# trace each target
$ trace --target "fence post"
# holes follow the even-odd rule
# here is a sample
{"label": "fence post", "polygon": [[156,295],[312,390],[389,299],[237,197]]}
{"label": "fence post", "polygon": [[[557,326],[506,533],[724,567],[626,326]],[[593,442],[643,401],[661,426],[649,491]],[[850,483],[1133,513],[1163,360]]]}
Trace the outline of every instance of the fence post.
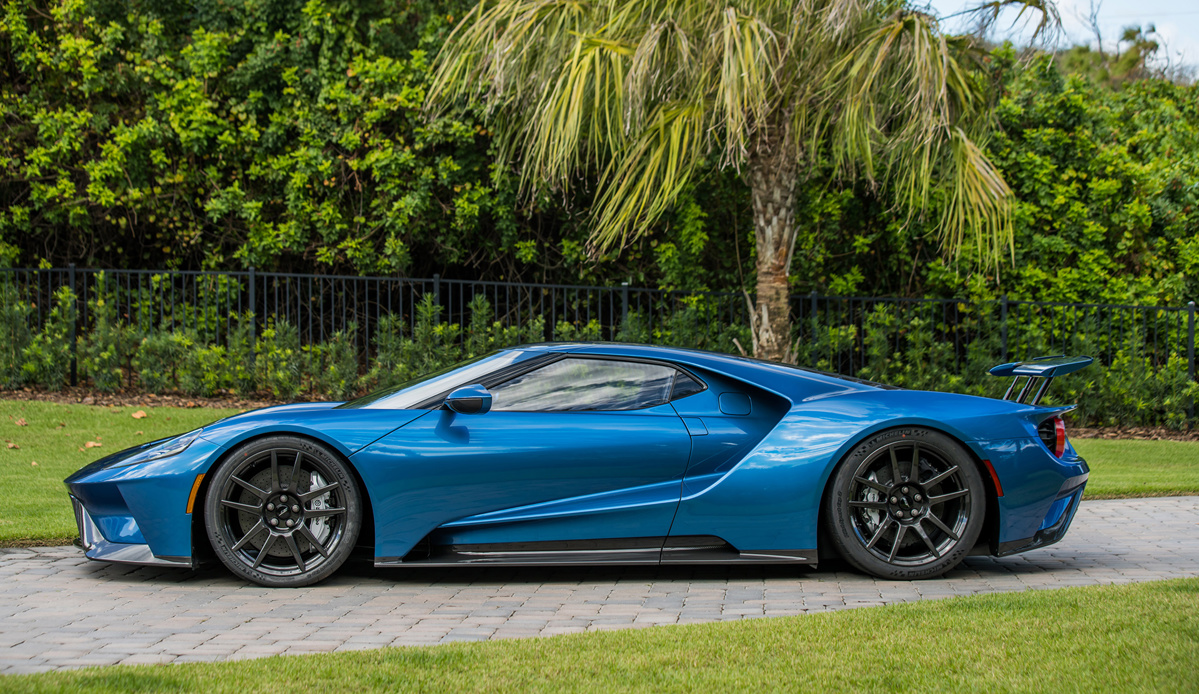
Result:
{"label": "fence post", "polygon": [[818,362],[817,356],[818,336],[817,301],[817,292],[814,288],[810,294],[810,310],[812,327],[811,336],[811,351],[809,359],[809,366],[815,366]]}
{"label": "fence post", "polygon": [[1006,363],[1008,359],[1008,295],[1004,294],[1001,298],[1001,338],[1002,352],[1001,363]]}
{"label": "fence post", "polygon": [[69,266],[69,286],[74,304],[74,314],[73,319],[70,324],[70,348],[71,352],[70,375],[70,385],[73,387],[78,385],[77,372],[77,324],[80,315],[78,295],[76,291],[76,266],[72,262]]}
{"label": "fence post", "polygon": [[434,295],[435,303],[438,308],[434,323],[440,323],[441,311],[441,287],[440,274],[435,272],[433,276],[434,290]]}
{"label": "fence post", "polygon": [[251,339],[256,338],[256,322],[258,315],[256,308],[256,270],[254,266],[249,266],[249,311],[251,314]]}
{"label": "fence post", "polygon": [[629,302],[629,284],[627,281],[621,283],[622,303],[622,314],[621,325],[623,326],[627,321]]}
{"label": "fence post", "polygon": [[[1190,301],[1187,306],[1188,310],[1188,375],[1190,383],[1194,383],[1196,375],[1195,362],[1195,325],[1196,305],[1194,301]],[[1194,402],[1193,397],[1188,399],[1188,417],[1194,419]]]}

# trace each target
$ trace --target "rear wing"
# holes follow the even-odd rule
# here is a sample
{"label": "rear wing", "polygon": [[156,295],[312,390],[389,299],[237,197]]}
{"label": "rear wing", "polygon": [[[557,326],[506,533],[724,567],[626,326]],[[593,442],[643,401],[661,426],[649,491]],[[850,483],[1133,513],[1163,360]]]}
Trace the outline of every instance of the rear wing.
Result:
{"label": "rear wing", "polygon": [[[1068,357],[1064,355],[1056,355],[1035,358],[1029,361],[1003,364],[990,368],[989,373],[994,376],[1003,377],[1011,376],[1015,377],[1002,399],[1024,404],[1034,385],[1038,386],[1029,404],[1035,406],[1039,403],[1054,378],[1080,370],[1093,363],[1093,358],[1088,356]],[[1022,377],[1026,379],[1016,396],[1012,397]]]}

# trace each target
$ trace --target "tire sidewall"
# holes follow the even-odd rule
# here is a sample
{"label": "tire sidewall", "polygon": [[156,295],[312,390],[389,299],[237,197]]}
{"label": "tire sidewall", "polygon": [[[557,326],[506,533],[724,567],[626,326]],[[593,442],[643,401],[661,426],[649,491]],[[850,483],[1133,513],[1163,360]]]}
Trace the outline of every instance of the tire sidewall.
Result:
{"label": "tire sidewall", "polygon": [[[935,578],[957,566],[972,550],[980,536],[985,519],[987,495],[981,474],[973,458],[963,446],[943,433],[921,427],[902,427],[876,433],[857,445],[839,465],[834,473],[826,510],[832,540],[840,555],[855,568],[880,578],[903,580]],[[850,491],[855,474],[864,460],[882,447],[898,442],[918,442],[921,448],[934,451],[946,461],[959,467],[966,487],[971,491],[970,516],[958,542],[950,552],[934,561],[919,567],[895,566],[874,556],[861,543],[853,526]]]}
{"label": "tire sidewall", "polygon": [[[340,568],[353,550],[361,529],[362,507],[360,490],[346,463],[337,455],[326,447],[310,439],[293,436],[270,436],[242,444],[231,452],[219,465],[208,487],[204,508],[204,522],[209,541],[219,560],[235,574],[260,585],[271,587],[297,587],[309,585],[323,580]],[[284,448],[299,451],[318,460],[326,467],[341,486],[346,510],[344,531],[341,539],[326,561],[317,569],[292,576],[278,576],[261,572],[245,564],[232,549],[219,529],[221,495],[233,472],[242,462],[265,451]]]}

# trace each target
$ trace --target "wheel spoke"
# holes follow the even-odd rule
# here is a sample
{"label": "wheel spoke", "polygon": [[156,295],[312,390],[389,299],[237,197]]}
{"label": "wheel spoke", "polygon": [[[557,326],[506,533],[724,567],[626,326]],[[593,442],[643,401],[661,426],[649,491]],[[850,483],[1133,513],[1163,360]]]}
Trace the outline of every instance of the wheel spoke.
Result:
{"label": "wheel spoke", "polygon": [[867,550],[872,549],[877,542],[879,541],[886,530],[891,523],[894,522],[888,515],[882,523],[881,523],[871,539],[866,546]]}
{"label": "wheel spoke", "polygon": [[299,490],[299,480],[301,472],[301,467],[302,453],[297,451],[290,482],[290,489]]}
{"label": "wheel spoke", "polygon": [[265,528],[264,522],[260,519],[232,548],[233,551],[238,551],[247,544],[248,544],[252,537]]}
{"label": "wheel spoke", "polygon": [[879,483],[860,476],[858,476],[853,479],[860,484],[885,493],[889,491],[888,487]]}
{"label": "wheel spoke", "polygon": [[344,508],[327,508],[323,509],[306,510],[303,516],[307,519],[326,517],[345,514],[347,510]]}
{"label": "wheel spoke", "polygon": [[285,540],[290,549],[295,560],[301,572],[306,571],[306,565],[302,557],[300,550],[293,533],[290,533],[284,536]]}
{"label": "wheel spoke", "polygon": [[278,536],[271,532],[260,550],[251,568],[256,569],[259,567],[268,554]]}
{"label": "wheel spoke", "polygon": [[893,476],[892,484],[899,484],[900,480],[900,467],[896,452],[896,446],[893,445],[889,447],[889,451]]}
{"label": "wheel spoke", "polygon": [[907,526],[900,524],[897,532],[890,552],[888,556],[888,561],[893,561],[896,555],[900,545],[906,533]]}
{"label": "wheel spoke", "polygon": [[335,489],[339,488],[340,484],[335,482],[313,490],[310,490],[309,492],[297,495],[302,502],[306,503],[318,497]]}
{"label": "wheel spoke", "polygon": [[878,501],[874,501],[854,500],[849,502],[850,507],[861,508],[886,510],[887,506],[886,502]]}
{"label": "wheel spoke", "polygon": [[253,513],[257,513],[261,511],[261,504],[256,506],[254,505],[239,503],[224,499],[220,500],[222,505],[242,511]]}
{"label": "wheel spoke", "polygon": [[930,514],[924,517],[953,540],[956,542],[961,538],[951,529],[938,518],[934,515]]}
{"label": "wheel spoke", "polygon": [[257,496],[264,501],[269,496],[269,492],[263,490],[235,476],[232,476],[231,480],[251,493]]}
{"label": "wheel spoke", "polygon": [[302,524],[296,527],[301,534],[317,552],[327,559],[329,555],[326,550],[306,525]]}
{"label": "wheel spoke", "polygon": [[956,464],[949,469],[937,475],[924,484],[925,489],[930,489],[951,476],[958,472],[959,468]]}
{"label": "wheel spoke", "polygon": [[919,520],[913,527],[918,535],[926,545],[934,558],[940,558],[940,555],[927,533],[923,528]]}
{"label": "wheel spoke", "polygon": [[969,495],[969,490],[965,489],[955,491],[941,495],[929,497],[928,502],[930,506],[941,504],[953,499]]}
{"label": "wheel spoke", "polygon": [[279,473],[277,452],[273,450],[270,452],[271,468],[272,491],[277,492],[281,490],[281,483]]}
{"label": "wheel spoke", "polygon": [[910,480],[918,483],[920,475],[919,472],[919,445],[913,442],[912,461]]}

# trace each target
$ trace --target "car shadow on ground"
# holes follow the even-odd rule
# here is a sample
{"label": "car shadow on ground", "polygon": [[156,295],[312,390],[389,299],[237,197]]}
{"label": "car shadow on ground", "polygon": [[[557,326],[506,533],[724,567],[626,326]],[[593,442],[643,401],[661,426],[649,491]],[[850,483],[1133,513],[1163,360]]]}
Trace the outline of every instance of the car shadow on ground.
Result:
{"label": "car shadow on ground", "polygon": [[[808,565],[748,565],[592,566],[582,565],[527,567],[468,566],[441,568],[374,567],[367,559],[350,561],[331,577],[318,585],[325,586],[354,586],[493,585],[596,584],[638,582],[694,582],[724,581],[741,583],[803,580],[815,582],[872,581],[871,577],[856,571],[841,559],[824,560],[816,567]],[[193,586],[227,585],[232,588],[252,584],[236,577],[217,562],[210,561],[198,568],[144,567],[93,562],[77,565],[81,577],[132,584],[146,582],[171,583]],[[1047,557],[1048,562],[999,560],[992,557],[969,557],[957,568],[940,578],[944,580],[961,580],[1044,572],[1056,568],[1068,568],[1061,560]]]}

